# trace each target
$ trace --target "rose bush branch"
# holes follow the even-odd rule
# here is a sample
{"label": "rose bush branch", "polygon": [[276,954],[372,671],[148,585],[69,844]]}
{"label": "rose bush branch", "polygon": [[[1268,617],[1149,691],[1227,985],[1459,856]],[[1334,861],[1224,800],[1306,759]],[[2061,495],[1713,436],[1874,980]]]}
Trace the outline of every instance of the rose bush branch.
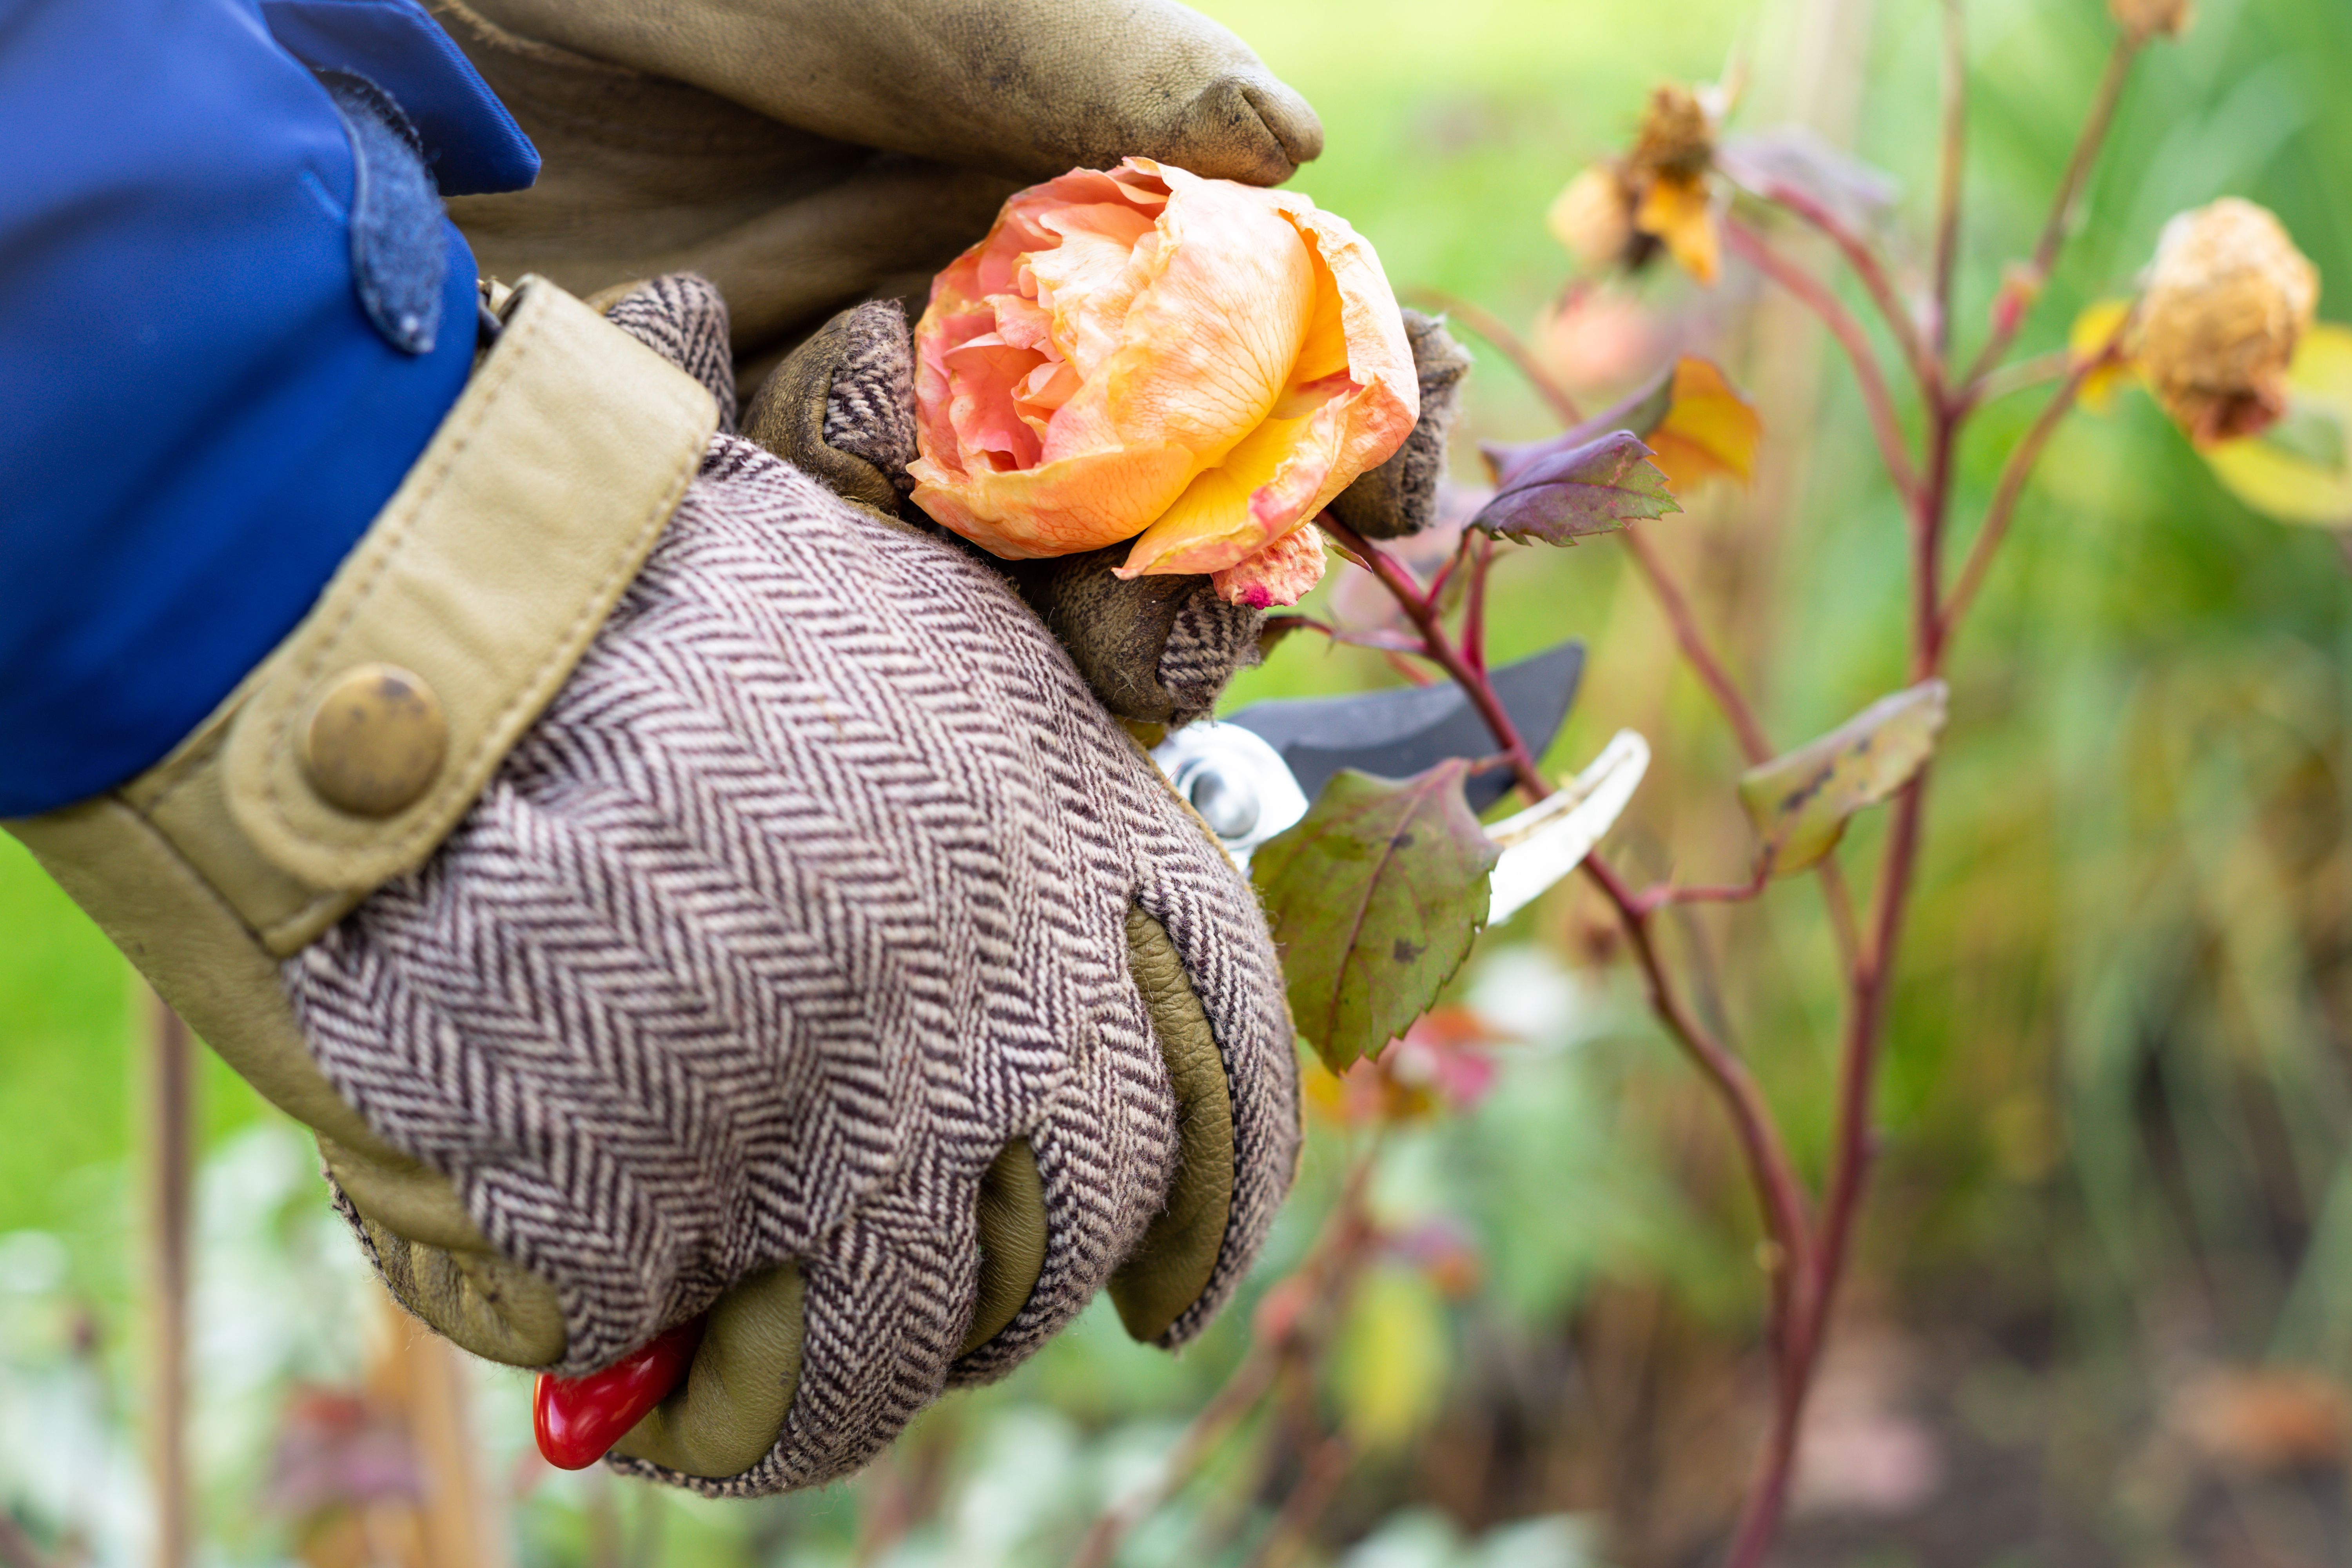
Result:
{"label": "rose bush branch", "polygon": [[[1747,762],[1752,766],[1769,762],[1778,752],[1751,706],[1704,635],[1685,593],[1644,531],[1629,527],[1620,536],[1660,602],[1681,652],[1721,710]],[[1843,969],[1852,971],[1860,947],[1852,898],[1837,858],[1826,857],[1816,868]]]}
{"label": "rose bush branch", "polygon": [[1703,634],[1687,596],[1643,530],[1629,528],[1623,531],[1622,542],[1658,600],[1681,652],[1724,715],[1744,756],[1750,764],[1765,762],[1776,752],[1753,709]]}
{"label": "rose bush branch", "polygon": [[1822,320],[1846,354],[1855,374],[1882,459],[1898,493],[1909,503],[1916,494],[1919,482],[1906,444],[1906,437],[1885,374],[1863,329],[1829,289],[1799,265],[1780,254],[1762,236],[1733,217],[1723,225],[1727,247],[1790,292]]}
{"label": "rose bush branch", "polygon": [[2116,39],[2028,263],[2022,270],[2005,280],[1995,304],[1992,330],[1964,380],[1969,387],[1979,387],[2000,362],[2052,274],[2064,243],[2077,202],[2104,143],[2132,68],[2147,38],[2126,30]]}
{"label": "rose bush branch", "polygon": [[2099,351],[2080,360],[2006,459],[1982,524],[1940,615],[1939,644],[1946,648],[1972,604],[2004,539],[2022,492],[2051,437],[2077,404],[2084,385],[2095,374],[2115,365],[2122,356],[2122,344],[2129,323],[2126,318]]}
{"label": "rose bush branch", "polygon": [[1966,153],[1967,79],[1966,44],[1963,0],[1942,0],[1943,32],[1940,132],[1933,258],[1930,338],[1938,384],[1947,379],[1943,363],[1949,351],[1953,297],[1957,278]]}
{"label": "rose bush branch", "polygon": [[1940,394],[1942,371],[1921,334],[1916,313],[1904,304],[1888,270],[1869,242],[1827,205],[1802,190],[1784,182],[1770,182],[1757,193],[1767,202],[1801,219],[1832,241],[1864,286],[1893,336],[1926,397],[1932,400]]}
{"label": "rose bush branch", "polygon": [[1760,862],[1750,880],[1735,884],[1701,884],[1659,883],[1638,893],[1633,900],[1633,907],[1645,917],[1669,906],[1707,902],[1723,903],[1744,902],[1759,898],[1769,885],[1770,868],[1768,860]]}
{"label": "rose bush branch", "polygon": [[[1775,1339],[1789,1305],[1788,1282],[1797,1277],[1811,1248],[1810,1225],[1802,1188],[1781,1132],[1751,1073],[1689,1005],[1660,958],[1654,928],[1654,909],[1643,909],[1640,897],[1626,888],[1597,856],[1590,856],[1582,868],[1616,910],[1628,932],[1654,1012],[1722,1099],[1742,1146],[1772,1250]],[[1454,645],[1432,596],[1420,591],[1402,564],[1328,515],[1323,527],[1348,554],[1375,576],[1425,639],[1427,657],[1455,679],[1489,727],[1527,799],[1538,802],[1553,794],[1483,669],[1473,668]]]}
{"label": "rose bush branch", "polygon": [[1460,321],[1502,353],[1545,400],[1564,425],[1574,426],[1581,421],[1583,416],[1575,399],[1543,363],[1541,360],[1506,322],[1479,305],[1444,291],[1424,289],[1415,291],[1410,296]]}

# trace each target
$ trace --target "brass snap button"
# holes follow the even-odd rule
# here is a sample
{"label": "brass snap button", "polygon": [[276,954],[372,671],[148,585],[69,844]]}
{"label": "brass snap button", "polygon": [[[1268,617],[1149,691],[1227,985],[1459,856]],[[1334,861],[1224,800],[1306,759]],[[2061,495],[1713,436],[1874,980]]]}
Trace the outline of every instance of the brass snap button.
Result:
{"label": "brass snap button", "polygon": [[344,811],[365,816],[389,816],[414,804],[438,774],[447,746],[447,721],[438,697],[418,675],[391,664],[372,663],[355,668],[331,681],[316,702],[303,735],[300,761],[308,780],[321,797]]}

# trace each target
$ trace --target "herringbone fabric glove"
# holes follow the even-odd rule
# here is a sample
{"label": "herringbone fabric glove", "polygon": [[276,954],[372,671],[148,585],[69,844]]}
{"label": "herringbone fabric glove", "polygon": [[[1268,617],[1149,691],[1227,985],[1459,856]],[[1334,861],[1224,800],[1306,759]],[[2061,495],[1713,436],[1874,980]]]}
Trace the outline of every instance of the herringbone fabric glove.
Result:
{"label": "herringbone fabric glove", "polygon": [[[1250,889],[1003,580],[957,543],[875,517],[747,441],[719,436],[652,557],[574,674],[461,825],[421,872],[386,886],[285,968],[299,1018],[326,1076],[384,1139],[450,1176],[467,1213],[499,1251],[557,1287],[572,1373],[605,1364],[729,1292],[768,1292],[782,1264],[801,1279],[798,1373],[779,1432],[714,1474],[707,1444],[645,1442],[635,1468],[719,1495],[814,1484],[862,1464],[948,1384],[1000,1376],[1065,1324],[1121,1268],[1202,1164],[1227,1158],[1212,1133],[1230,1117],[1230,1192],[1179,1300],[1120,1300],[1131,1326],[1172,1346],[1199,1331],[1244,1272],[1289,1182],[1299,1138],[1296,1070],[1276,959]],[[1034,1289],[985,1343],[969,1344],[982,1291],[982,1187],[1009,1144],[1033,1155],[1046,1230]],[[708,286],[662,279],[650,334],[692,344]],[[1204,1050],[1213,1093],[1186,1095],[1185,1039]]]}
{"label": "herringbone fabric glove", "polygon": [[[474,1220],[500,1250],[560,1286],[572,1372],[605,1363],[764,1268],[796,1259],[805,1275],[805,1352],[787,1431],[758,1468],[706,1490],[758,1491],[822,1480],[862,1463],[950,1379],[1001,1373],[1074,1316],[1130,1253],[1166,1196],[1176,1149],[1176,1101],[1128,954],[1130,907],[1164,926],[1201,1000],[1230,1082],[1237,1179],[1213,1278],[1166,1337],[1189,1338],[1233,1289],[1289,1179],[1298,1132],[1291,1037],[1271,943],[1246,886],[999,577],[950,544],[870,519],[748,443],[721,437],[655,555],[564,691],[427,869],[382,890],[289,967],[299,1014],[327,1076],[386,1139],[450,1174]],[[1002,1334],[957,1363],[978,1285],[975,1210],[982,1173],[1013,1139],[1029,1141],[1044,1186],[1050,1242],[1035,1290]]]}

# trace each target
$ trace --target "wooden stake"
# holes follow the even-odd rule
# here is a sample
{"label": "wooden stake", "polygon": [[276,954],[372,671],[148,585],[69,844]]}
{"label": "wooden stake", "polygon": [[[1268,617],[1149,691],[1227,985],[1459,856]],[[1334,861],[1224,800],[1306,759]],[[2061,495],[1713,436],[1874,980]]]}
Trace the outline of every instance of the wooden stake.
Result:
{"label": "wooden stake", "polygon": [[483,1460],[472,1429],[463,1353],[423,1327],[385,1295],[381,1297],[377,1331],[373,1337],[366,1380],[370,1395],[404,1426],[422,1489],[411,1527],[401,1532],[411,1544],[384,1564],[403,1568],[511,1568],[503,1497]]}
{"label": "wooden stake", "polygon": [[146,1255],[150,1300],[150,1471],[154,1510],[153,1561],[157,1568],[188,1568],[194,1538],[187,1446],[188,1351],[196,1131],[194,1041],[186,1026],[161,999],[150,996],[145,1068],[147,1131]]}

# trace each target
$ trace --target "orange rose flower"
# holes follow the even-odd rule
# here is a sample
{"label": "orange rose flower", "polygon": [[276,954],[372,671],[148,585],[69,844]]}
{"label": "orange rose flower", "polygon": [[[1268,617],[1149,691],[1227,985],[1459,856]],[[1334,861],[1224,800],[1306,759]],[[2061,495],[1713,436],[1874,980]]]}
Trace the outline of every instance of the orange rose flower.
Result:
{"label": "orange rose flower", "polygon": [[1263,605],[1293,603],[1320,574],[1319,539],[1297,535],[1346,485],[1399,448],[1418,417],[1418,383],[1399,307],[1373,250],[1345,224],[1299,195],[1206,178],[1140,158],[1108,173],[1078,170],[1012,196],[988,236],[940,274],[915,332],[919,454],[913,500],[939,522],[1003,557],[1031,558],[1084,552],[1134,539],[1119,574],[1211,574],[1229,601]]}

